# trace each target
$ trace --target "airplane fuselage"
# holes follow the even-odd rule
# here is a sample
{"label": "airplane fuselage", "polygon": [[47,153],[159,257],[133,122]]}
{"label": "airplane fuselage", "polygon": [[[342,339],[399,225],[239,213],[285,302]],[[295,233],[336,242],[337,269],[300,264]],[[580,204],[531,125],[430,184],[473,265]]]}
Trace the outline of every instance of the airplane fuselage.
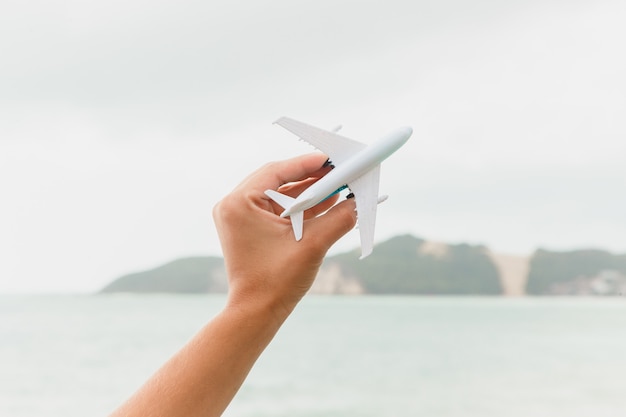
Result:
{"label": "airplane fuselage", "polygon": [[412,129],[408,127],[398,129],[372,143],[361,151],[344,161],[327,174],[304,191],[295,199],[290,207],[286,208],[280,217],[287,217],[294,213],[306,210],[318,204],[343,186],[359,178],[382,162],[401,147],[408,139],[412,133]]}

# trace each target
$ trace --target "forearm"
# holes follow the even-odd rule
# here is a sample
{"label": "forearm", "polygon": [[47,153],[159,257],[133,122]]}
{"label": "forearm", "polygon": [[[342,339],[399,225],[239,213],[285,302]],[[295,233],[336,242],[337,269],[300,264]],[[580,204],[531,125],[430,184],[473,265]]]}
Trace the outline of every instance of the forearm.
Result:
{"label": "forearm", "polygon": [[111,417],[129,416],[169,417],[220,416],[240,387],[256,360],[275,335],[287,315],[282,310],[278,315],[273,306],[254,301],[243,303],[229,302],[226,308],[197,333],[191,341],[186,345],[146,382],[144,386],[119,409]]}

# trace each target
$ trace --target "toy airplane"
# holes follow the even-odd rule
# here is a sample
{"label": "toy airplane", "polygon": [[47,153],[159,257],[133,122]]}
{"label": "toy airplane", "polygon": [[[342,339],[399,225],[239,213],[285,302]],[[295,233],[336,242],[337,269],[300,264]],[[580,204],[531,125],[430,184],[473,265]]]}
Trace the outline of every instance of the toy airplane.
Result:
{"label": "toy airplane", "polygon": [[409,127],[401,128],[385,136],[368,146],[335,133],[340,127],[331,132],[284,117],[274,122],[290,131],[329,156],[335,168],[305,190],[296,199],[272,190],[266,190],[265,194],[285,209],[281,217],[290,217],[295,237],[298,241],[302,238],[304,211],[314,206],[348,186],[355,196],[362,251],[360,260],[372,253],[376,218],[377,204],[385,200],[386,196],[378,198],[380,163],[396,151],[408,140],[413,130]]}

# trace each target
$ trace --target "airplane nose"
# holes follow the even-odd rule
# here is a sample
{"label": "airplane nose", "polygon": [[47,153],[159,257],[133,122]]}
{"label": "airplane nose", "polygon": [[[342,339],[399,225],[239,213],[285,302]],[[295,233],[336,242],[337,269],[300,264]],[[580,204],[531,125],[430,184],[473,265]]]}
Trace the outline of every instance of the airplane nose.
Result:
{"label": "airplane nose", "polygon": [[412,135],[413,131],[412,127],[407,126],[401,128],[402,136],[406,137],[407,139]]}
{"label": "airplane nose", "polygon": [[395,135],[398,141],[402,144],[406,143],[412,134],[414,130],[410,127],[406,126],[407,127],[402,127],[398,128],[395,132]]}

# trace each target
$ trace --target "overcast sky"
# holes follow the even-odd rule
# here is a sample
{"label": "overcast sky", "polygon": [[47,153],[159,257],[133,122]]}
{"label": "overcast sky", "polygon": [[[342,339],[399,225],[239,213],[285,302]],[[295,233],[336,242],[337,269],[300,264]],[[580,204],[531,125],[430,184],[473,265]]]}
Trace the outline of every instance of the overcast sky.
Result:
{"label": "overcast sky", "polygon": [[[626,253],[626,4],[622,0],[578,1],[414,0],[296,2],[284,0],[254,1],[11,1],[0,4],[0,292],[94,291],[121,274],[152,267],[184,255],[221,254],[211,218],[211,207],[249,172],[269,160],[291,157],[312,149],[271,122],[284,115],[326,128],[343,123],[343,134],[366,143],[401,125],[411,125],[415,132],[406,146],[382,165],[381,192],[391,197],[378,211],[377,242],[403,232],[438,241],[485,244],[497,251],[525,254],[539,247],[562,250],[591,246]],[[359,246],[358,233],[353,232],[338,243],[335,252]]]}

